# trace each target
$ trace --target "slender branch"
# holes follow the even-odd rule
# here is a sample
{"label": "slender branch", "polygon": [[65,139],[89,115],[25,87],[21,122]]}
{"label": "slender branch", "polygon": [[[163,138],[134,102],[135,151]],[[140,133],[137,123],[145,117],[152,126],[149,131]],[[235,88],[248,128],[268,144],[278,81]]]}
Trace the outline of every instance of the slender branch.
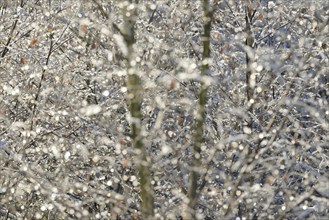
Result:
{"label": "slender branch", "polygon": [[101,12],[101,15],[107,19],[109,19],[109,15],[108,14],[103,8],[101,4],[96,0],[91,0],[97,5],[97,9]]}
{"label": "slender branch", "polygon": [[[6,55],[9,50],[9,46],[13,37],[14,32],[17,26],[18,20],[18,18],[16,18],[13,24],[9,37],[3,50],[1,53],[1,58],[2,58]],[[24,5],[24,0],[20,0],[20,7],[23,7]]]}
{"label": "slender branch", "polygon": [[[229,4],[226,0],[225,1],[225,2],[231,13],[235,18],[237,17]],[[241,26],[241,25],[237,19],[236,21],[239,26]]]}
{"label": "slender branch", "polygon": [[149,24],[154,20],[154,16],[155,16],[157,9],[157,5],[156,7],[152,12],[151,16],[148,22]]}
{"label": "slender branch", "polygon": [[[251,104],[250,102],[253,96],[252,80],[251,77],[254,77],[253,74],[251,67],[252,62],[253,62],[252,58],[248,52],[246,50],[246,61],[247,67],[246,78],[247,98],[247,104]],[[252,8],[251,10],[250,6],[246,6],[246,13],[245,17],[246,25],[246,39],[245,44],[247,47],[247,49],[253,48],[254,39],[251,28],[252,22],[251,24]]]}
{"label": "slender branch", "polygon": [[[47,69],[43,68],[41,77],[40,81],[38,85],[37,92],[35,96],[34,101],[32,108],[32,114],[30,130],[32,130],[34,125],[34,118],[36,111],[37,104],[41,91],[42,85],[45,79],[45,74],[46,70]],[[47,56],[46,60],[46,64],[44,65],[48,66],[50,59],[50,57],[52,53],[54,44],[53,39],[53,34],[50,34],[50,45]]]}
{"label": "slender branch", "polygon": [[4,217],[4,219],[17,219],[17,216],[9,212],[10,211],[0,206],[0,215]]}
{"label": "slender branch", "polygon": [[13,24],[13,26],[10,33],[9,37],[3,50],[1,54],[1,58],[2,58],[6,55],[9,50],[9,46],[13,37],[13,34],[16,28],[18,21],[18,19],[16,19]]}
{"label": "slender branch", "polygon": [[[195,209],[198,199],[200,191],[200,187],[198,186],[198,182],[200,178],[201,166],[201,147],[203,140],[203,130],[205,118],[205,110],[207,98],[208,85],[202,80],[201,87],[199,93],[199,109],[196,118],[195,131],[193,139],[193,154],[192,165],[189,178],[188,197],[189,201],[188,205],[189,211],[186,215],[187,219],[195,219]],[[203,0],[202,4],[204,15],[204,32],[202,38],[201,38],[203,46],[202,58],[201,75],[202,78],[206,76],[209,70],[210,48],[210,38],[211,24],[212,10],[210,9],[209,0]]]}
{"label": "slender branch", "polygon": [[[246,64],[247,68],[246,73],[246,98],[247,110],[250,115],[252,115],[253,107],[253,101],[252,103],[253,95],[253,91],[254,85],[256,81],[252,68],[253,59],[252,56],[248,50],[252,50],[254,46],[254,37],[252,33],[252,19],[255,14],[256,10],[251,7],[250,1],[245,7],[245,16],[246,28],[245,30],[246,34],[246,38],[245,42],[246,50],[245,54],[246,58]],[[241,185],[246,171],[248,167],[249,167],[253,164],[251,160],[240,170],[240,174],[232,190],[224,215],[226,218],[231,212],[233,207],[235,196],[239,186]],[[252,132],[252,117],[248,118],[248,126]],[[252,155],[252,151],[249,147],[246,153],[246,157],[250,157]],[[249,136],[252,134],[250,132]]]}
{"label": "slender branch", "polygon": [[[133,46],[135,42],[134,27],[136,22],[137,14],[136,6],[127,13],[128,8],[127,7],[123,9],[124,19],[125,25],[123,31],[118,27],[114,25],[115,29],[117,29],[123,37],[127,47],[129,51],[125,54],[125,58],[127,63],[127,74],[128,72],[127,84],[129,105],[129,109],[131,116],[131,137],[135,152],[137,167],[139,173],[140,185],[141,211],[142,215],[142,219],[153,219],[154,213],[154,200],[152,187],[151,180],[151,173],[149,169],[150,158],[146,152],[145,146],[143,142],[141,131],[141,125],[142,115],[141,110],[142,98],[142,89],[141,80],[136,70],[136,67],[132,65],[132,61],[134,58],[134,51]],[[139,2],[135,1],[133,3],[137,4]],[[131,16],[127,16],[128,13]]]}

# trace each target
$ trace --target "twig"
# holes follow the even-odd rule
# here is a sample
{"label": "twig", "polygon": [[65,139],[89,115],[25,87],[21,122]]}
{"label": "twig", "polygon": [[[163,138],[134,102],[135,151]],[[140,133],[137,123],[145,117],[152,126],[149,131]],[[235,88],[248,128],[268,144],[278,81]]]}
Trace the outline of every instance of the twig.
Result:
{"label": "twig", "polygon": [[3,219],[17,219],[17,216],[16,215],[9,212],[10,211],[4,208],[5,207],[0,206],[0,215],[4,216],[5,218]]}
{"label": "twig", "polygon": [[[45,74],[46,70],[47,69],[43,68],[41,78],[38,87],[37,91],[32,108],[32,114],[30,130],[34,129],[33,128],[34,122],[34,118],[36,111],[37,104],[41,91],[42,85],[45,79]],[[50,34],[50,45],[48,53],[46,60],[46,66],[48,66],[50,59],[51,53],[52,55],[53,45],[53,34]]]}

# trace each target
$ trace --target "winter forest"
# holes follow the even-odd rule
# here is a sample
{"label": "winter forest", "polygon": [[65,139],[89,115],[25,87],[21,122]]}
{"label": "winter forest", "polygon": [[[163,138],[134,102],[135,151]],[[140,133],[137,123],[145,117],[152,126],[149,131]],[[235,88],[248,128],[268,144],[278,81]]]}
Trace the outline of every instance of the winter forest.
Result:
{"label": "winter forest", "polygon": [[56,219],[168,220],[253,220],[274,219],[278,220],[327,219],[329,215],[329,3],[325,0],[102,0],[0,0],[0,219]]}

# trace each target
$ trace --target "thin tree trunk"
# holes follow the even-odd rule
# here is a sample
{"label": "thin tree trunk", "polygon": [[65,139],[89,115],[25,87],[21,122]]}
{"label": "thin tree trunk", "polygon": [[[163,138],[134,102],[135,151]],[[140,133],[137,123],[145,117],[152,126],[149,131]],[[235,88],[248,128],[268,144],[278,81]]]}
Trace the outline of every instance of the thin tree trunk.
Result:
{"label": "thin tree trunk", "polygon": [[[250,51],[254,46],[254,37],[252,33],[251,24],[252,26],[252,21],[255,11],[253,10],[251,2],[248,2],[246,6],[245,16],[246,26],[246,39],[245,44],[247,48],[246,49],[246,68],[247,66],[246,75],[246,89],[247,103],[245,104],[249,105],[248,110],[249,113],[251,113],[253,109],[253,101],[254,103],[253,96],[253,92],[255,85],[255,77],[256,77],[252,69],[253,58]],[[251,130],[252,128],[252,124],[251,120],[252,119],[248,120],[248,125]]]}
{"label": "thin tree trunk", "polygon": [[[254,16],[256,11],[254,10],[250,1],[248,1],[245,7],[246,35],[245,45],[246,47],[246,86],[246,101],[248,114],[251,115],[253,111],[254,95],[254,89],[256,80],[255,75],[252,68],[252,64],[254,60],[252,55],[252,51],[251,51],[254,47],[254,37],[252,33],[251,24],[252,26],[252,20]],[[241,185],[246,173],[245,172],[245,167],[241,171],[240,169],[239,177],[236,182],[236,183],[231,192],[230,197],[228,201],[227,208],[225,211],[224,216],[227,217],[231,214],[233,209],[235,200],[235,196],[239,186]],[[248,127],[250,130],[249,134],[251,138],[252,126],[252,118],[250,115],[248,118]],[[249,145],[248,149],[247,157],[250,157],[252,153],[250,146]],[[238,210],[240,213],[244,211],[238,205]],[[254,161],[247,162],[248,166]]]}
{"label": "thin tree trunk", "polygon": [[131,1],[130,0],[131,4],[135,4],[135,8],[129,10],[128,6],[123,10],[125,21],[124,30],[120,30],[116,27],[122,35],[125,41],[127,48],[127,54],[124,54],[127,62],[127,84],[129,105],[129,109],[131,116],[131,136],[134,148],[135,148],[135,160],[137,165],[137,169],[139,174],[140,186],[141,210],[142,215],[142,219],[153,219],[154,211],[154,200],[152,188],[151,183],[151,173],[149,169],[150,158],[147,154],[145,148],[142,138],[141,129],[141,121],[142,115],[141,111],[142,95],[142,89],[141,80],[137,72],[136,66],[131,65],[134,58],[134,53],[133,46],[135,42],[134,29],[135,24],[137,17],[137,7],[138,1]]}
{"label": "thin tree trunk", "polygon": [[[198,112],[196,117],[196,121],[194,137],[193,144],[193,154],[192,167],[190,173],[189,179],[188,196],[189,201],[188,205],[189,211],[186,215],[186,219],[195,219],[195,210],[199,195],[198,179],[200,179],[201,165],[201,147],[203,140],[203,130],[205,118],[205,110],[208,86],[203,80],[201,86],[198,97],[199,99],[199,106]],[[210,48],[210,33],[211,27],[212,11],[209,5],[209,0],[202,0],[202,4],[204,13],[204,32],[202,38],[201,38],[203,46],[201,76],[204,78],[209,70]]]}

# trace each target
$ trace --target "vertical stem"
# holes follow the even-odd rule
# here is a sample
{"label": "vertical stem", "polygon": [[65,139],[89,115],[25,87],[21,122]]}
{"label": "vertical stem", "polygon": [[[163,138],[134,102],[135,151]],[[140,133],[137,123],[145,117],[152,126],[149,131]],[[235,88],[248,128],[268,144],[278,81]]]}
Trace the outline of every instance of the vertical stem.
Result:
{"label": "vertical stem", "polygon": [[[254,39],[252,33],[251,27],[252,11],[251,4],[250,4],[246,6],[245,18],[246,22],[246,38],[245,45],[249,48],[253,48]],[[247,99],[248,103],[252,98],[253,94],[253,92],[251,84],[251,80],[252,72],[251,68],[252,60],[249,54],[246,51],[246,62],[247,68],[246,77],[247,95]]]}
{"label": "vertical stem", "polygon": [[16,19],[13,24],[11,31],[5,46],[2,52],[1,51],[1,56],[2,58],[6,55],[9,50],[9,46],[13,37],[14,37],[13,35],[17,25],[18,21],[18,19]]}
{"label": "vertical stem", "polygon": [[132,63],[134,56],[133,44],[135,43],[134,28],[137,17],[137,11],[136,7],[138,2],[136,1],[130,1],[131,4],[124,9],[124,17],[125,21],[124,30],[120,31],[125,41],[128,51],[125,57],[127,62],[127,71],[128,75],[127,80],[127,84],[129,105],[129,109],[131,116],[131,136],[136,155],[137,169],[139,173],[140,185],[140,191],[141,205],[142,219],[152,219],[154,212],[154,200],[151,183],[151,173],[149,169],[149,162],[150,160],[146,152],[144,144],[142,139],[141,128],[141,123],[142,115],[141,111],[142,95],[142,89],[141,80],[139,76],[136,71],[136,67]]}
{"label": "vertical stem", "polygon": [[[252,113],[253,109],[253,101],[252,103],[253,95],[253,91],[255,80],[255,78],[251,78],[256,76],[253,74],[252,67],[253,59],[251,55],[249,50],[251,50],[254,46],[254,37],[252,33],[251,24],[252,26],[252,21],[255,11],[253,11],[252,4],[248,1],[245,11],[246,31],[246,39],[245,44],[247,48],[246,49],[246,94],[247,98],[246,103],[248,107],[248,113]],[[252,130],[252,118],[248,119],[248,125],[251,130]],[[254,82],[251,81],[253,80]]]}
{"label": "vertical stem", "polygon": [[[192,168],[190,173],[189,182],[188,195],[189,201],[188,205],[189,209],[189,213],[187,213],[187,219],[195,219],[195,206],[196,206],[199,194],[198,181],[200,179],[201,159],[201,147],[203,140],[203,130],[205,118],[205,109],[207,98],[208,85],[202,80],[201,87],[199,93],[199,107],[196,119],[195,130],[193,144],[193,153]],[[210,36],[211,24],[212,12],[209,5],[209,0],[202,0],[202,4],[204,15],[204,32],[201,39],[203,46],[202,60],[201,73],[202,78],[206,76],[207,72],[209,71],[210,47]]]}
{"label": "vertical stem", "polygon": [[[37,109],[39,97],[41,94],[41,92],[42,86],[45,80],[46,69],[44,68],[43,68],[40,81],[38,85],[37,92],[34,99],[34,102],[31,109],[32,109],[31,117],[31,121],[30,130],[33,130],[34,125],[34,121]],[[52,55],[54,45],[53,38],[53,34],[50,34],[50,45],[46,60],[46,64],[44,65],[48,66],[50,59],[51,53]]]}

